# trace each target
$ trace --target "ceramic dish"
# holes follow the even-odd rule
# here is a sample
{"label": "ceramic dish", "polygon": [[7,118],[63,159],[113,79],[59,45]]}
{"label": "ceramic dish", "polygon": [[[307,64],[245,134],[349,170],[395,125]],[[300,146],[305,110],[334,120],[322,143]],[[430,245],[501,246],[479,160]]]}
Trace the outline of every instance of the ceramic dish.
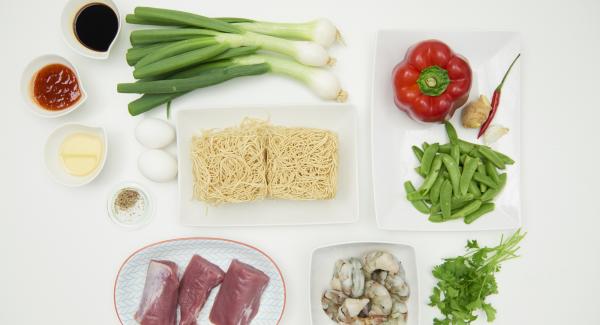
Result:
{"label": "ceramic dish", "polygon": [[[118,38],[121,28],[121,18],[116,4],[110,0],[71,0],[66,3],[61,16],[61,29],[64,41],[66,42],[69,47],[79,54],[86,57],[94,59],[107,59],[113,46]],[[112,42],[107,51],[101,52],[90,49],[81,44],[74,32],[74,23],[76,16],[81,9],[90,4],[104,4],[111,8],[116,14],[119,21],[117,32]]]}
{"label": "ceramic dish", "polygon": [[[165,259],[177,263],[180,269],[184,269],[193,255],[198,254],[226,271],[232,259],[237,259],[259,269],[269,276],[270,281],[262,296],[259,311],[251,324],[256,325],[269,325],[278,324],[282,317],[286,301],[286,289],[283,277],[278,267],[270,257],[258,249],[249,245],[231,240],[211,238],[185,238],[165,241],[149,245],[138,250],[125,260],[117,275],[114,290],[114,300],[116,312],[121,324],[128,325],[138,324],[133,318],[138,307],[142,294],[149,262],[153,259]],[[199,324],[208,324],[208,317],[219,288],[218,286],[211,293],[204,307],[201,311],[198,319]]]}
{"label": "ceramic dish", "polygon": [[[110,193],[107,202],[107,209],[110,219],[116,224],[127,229],[135,230],[146,226],[152,219],[155,207],[152,196],[150,194],[145,188],[138,184],[133,182],[128,182],[117,185]],[[139,193],[144,203],[143,213],[140,213],[139,217],[132,217],[127,220],[119,217],[120,214],[115,206],[116,199],[120,191],[125,189],[133,189]],[[128,214],[121,212],[121,216]],[[136,216],[135,214],[131,213],[129,215]]]}
{"label": "ceramic dish", "polygon": [[[403,184],[406,180],[410,180],[419,185],[422,181],[413,168],[419,165],[411,150],[412,145],[419,145],[425,141],[445,143],[447,139],[444,127],[438,124],[427,124],[416,122],[394,106],[391,76],[394,66],[402,60],[408,48],[414,44],[427,39],[439,39],[445,42],[454,50],[467,58],[473,71],[473,82],[469,100],[476,98],[481,94],[491,95],[508,66],[520,50],[520,39],[518,34],[509,32],[441,32],[385,30],[379,32],[375,57],[372,96],[371,128],[372,136],[372,163],[375,209],[378,226],[383,229],[396,230],[441,231],[463,231],[513,229],[521,226],[520,169],[520,63],[515,66],[502,91],[502,103],[494,122],[511,128],[508,135],[499,140],[493,147],[513,158],[517,164],[507,167],[508,181],[502,193],[495,199],[496,209],[468,226],[460,220],[442,223],[430,223],[426,216],[417,211],[406,198]],[[457,129],[460,138],[475,142],[477,129],[464,129],[460,123],[461,110],[458,110],[452,120]]]}
{"label": "ceramic dish", "polygon": [[[182,224],[194,226],[246,226],[269,225],[299,225],[345,223],[355,222],[358,218],[358,191],[356,139],[356,114],[353,106],[343,105],[320,105],[310,106],[201,109],[197,110],[180,110],[176,116],[179,174],[179,212]],[[204,129],[221,128],[238,125],[246,117],[269,119],[272,124],[292,127],[297,126],[327,129],[337,133],[339,146],[337,193],[335,199],[318,201],[300,201],[267,199],[260,201],[232,204],[225,204],[214,207],[192,199],[193,183],[190,150],[192,136]]]}
{"label": "ceramic dish", "polygon": [[[63,57],[55,54],[46,54],[38,57],[31,61],[24,70],[21,79],[21,93],[24,100],[33,113],[39,116],[47,118],[53,118],[63,116],[79,108],[87,100],[87,95],[79,73],[75,66],[69,61]],[[79,100],[69,107],[61,110],[55,111],[48,110],[42,107],[34,100],[32,87],[33,81],[40,69],[49,64],[61,64],[70,68],[75,74],[79,82],[79,86],[81,93],[81,97]]]}
{"label": "ceramic dish", "polygon": [[[106,133],[104,128],[88,126],[80,124],[70,123],[59,127],[50,134],[45,145],[44,156],[45,164],[50,175],[58,183],[67,186],[74,187],[81,186],[89,183],[99,175],[103,168],[106,160],[108,143]],[[67,173],[64,168],[59,154],[61,145],[66,137],[75,133],[90,133],[100,136],[103,142],[103,151],[101,161],[93,172],[85,176],[74,176]]]}
{"label": "ceramic dish", "polygon": [[335,262],[340,259],[354,257],[360,258],[370,252],[375,251],[383,251],[391,253],[401,262],[406,274],[406,281],[409,286],[410,291],[410,295],[407,302],[408,312],[407,325],[415,325],[419,324],[419,289],[418,274],[415,249],[411,246],[397,243],[387,242],[377,242],[353,242],[333,244],[315,249],[312,254],[309,273],[310,303],[309,301],[311,320],[312,325],[331,325],[336,324],[326,314],[322,308],[321,303],[321,297],[324,291],[330,288],[330,282]]}

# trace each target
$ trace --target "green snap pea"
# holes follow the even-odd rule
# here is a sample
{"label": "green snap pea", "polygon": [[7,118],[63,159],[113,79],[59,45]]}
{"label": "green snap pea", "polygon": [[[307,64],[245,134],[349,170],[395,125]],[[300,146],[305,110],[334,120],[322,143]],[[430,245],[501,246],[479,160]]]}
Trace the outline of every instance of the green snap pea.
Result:
{"label": "green snap pea", "polygon": [[439,144],[438,143],[434,143],[426,148],[424,152],[421,162],[421,172],[427,175],[430,171],[434,158],[435,158],[439,148]]}
{"label": "green snap pea", "polygon": [[430,207],[430,214],[433,215],[439,213],[441,210],[440,204],[435,204]]}
{"label": "green snap pea", "polygon": [[[420,201],[411,201],[412,205],[419,211],[425,214],[429,214],[429,209],[425,203],[426,202]],[[413,186],[412,182],[408,181],[407,180],[404,184],[405,192],[406,190],[407,195],[416,191],[415,187]]]}
{"label": "green snap pea", "polygon": [[456,210],[461,208],[465,206],[471,202],[474,198],[473,194],[469,193],[464,196],[460,197],[453,197],[451,201],[451,204],[452,210]]}
{"label": "green snap pea", "polygon": [[486,161],[485,165],[486,175],[490,177],[494,182],[499,183],[499,175],[496,169],[496,168],[491,162],[487,161]]}
{"label": "green snap pea", "polygon": [[470,224],[485,214],[489,213],[495,209],[495,204],[490,202],[486,203],[483,203],[476,211],[472,213],[467,215],[464,219],[465,224]]}
{"label": "green snap pea", "polygon": [[424,152],[420,148],[416,146],[412,146],[412,150],[419,162],[421,163]]}
{"label": "green snap pea", "polygon": [[434,184],[440,172],[442,164],[441,158],[437,155],[433,160],[432,165],[431,163],[431,168],[419,190],[423,195],[427,194],[431,188]]}
{"label": "green snap pea", "polygon": [[467,154],[474,150],[477,146],[477,145],[463,140],[459,140],[458,143],[460,147],[461,153],[465,153]]}
{"label": "green snap pea", "polygon": [[440,145],[439,148],[438,152],[441,153],[450,154],[451,152],[452,145],[450,144],[443,144],[445,145]]}
{"label": "green snap pea", "polygon": [[[483,164],[479,164],[481,165],[478,165],[477,172],[483,175],[486,175],[487,177],[487,173],[484,165]],[[485,192],[486,191],[488,187],[486,184],[480,183],[479,184],[480,190],[481,192]]]}
{"label": "green snap pea", "polygon": [[506,173],[503,173],[499,175],[499,180],[498,187],[496,188],[492,188],[488,189],[485,193],[483,193],[480,199],[483,201],[488,201],[494,199],[502,190],[505,185],[507,180],[507,176]]}
{"label": "green snap pea", "polygon": [[440,154],[441,158],[444,165],[449,174],[450,180],[452,184],[453,191],[457,196],[459,192],[460,176],[460,171],[456,162],[450,155],[444,154]]}
{"label": "green snap pea", "polygon": [[414,170],[422,177],[425,178],[427,175],[421,172],[421,168],[420,167],[416,167]]}
{"label": "green snap pea", "polygon": [[442,174],[438,176],[431,189],[429,193],[429,197],[431,202],[434,204],[438,203],[442,185],[445,179]]}
{"label": "green snap pea", "polygon": [[477,184],[474,180],[470,180],[472,181],[470,182],[468,192],[471,194],[476,198],[480,198],[482,194]]}
{"label": "green snap pea", "polygon": [[478,148],[479,153],[483,156],[495,166],[500,169],[505,169],[506,167],[504,163],[500,157],[493,151],[486,147],[482,146]]}
{"label": "green snap pea", "polygon": [[447,180],[445,180],[442,185],[440,195],[440,209],[442,213],[442,217],[445,218],[449,218],[451,215],[451,209],[452,187],[451,183]]}
{"label": "green snap pea", "polygon": [[477,169],[480,163],[479,159],[473,158],[468,157],[465,161],[464,167],[461,175],[460,180],[459,187],[460,195],[464,195],[468,192],[473,176]]}
{"label": "green snap pea", "polygon": [[[482,147],[492,151],[495,155],[499,157],[506,165],[511,165],[515,163],[513,159],[506,155],[502,153],[492,149],[488,146],[484,146],[473,143],[460,139],[459,138],[459,143],[461,151],[461,153],[470,153],[475,150]],[[480,158],[482,157],[477,157]]]}
{"label": "green snap pea", "polygon": [[[438,223],[462,218],[466,218],[466,216],[475,215],[481,208],[482,204],[480,200],[471,201],[468,205],[466,205],[461,209],[452,214],[449,218],[444,218],[443,214],[439,213],[440,212],[432,213],[429,217],[429,221]],[[474,211],[472,213],[468,214],[470,211]]]}
{"label": "green snap pea", "polygon": [[513,159],[506,155],[500,152],[494,150],[493,152],[507,165],[512,165],[516,162]]}
{"label": "green snap pea", "polygon": [[463,218],[465,223],[471,223],[494,209],[494,205],[491,201],[501,192],[507,181],[507,174],[498,171],[515,162],[511,158],[487,146],[473,143],[459,139],[456,129],[447,121],[444,126],[450,142],[444,144],[423,142],[421,146],[413,146],[412,150],[420,165],[414,170],[424,178],[422,185],[416,191],[412,183],[404,184],[407,192],[406,198],[421,212],[428,213],[430,222],[445,222],[450,220]]}
{"label": "green snap pea", "polygon": [[450,154],[454,159],[459,166],[460,164],[460,149],[458,145],[459,144],[453,144],[451,147],[451,152]]}
{"label": "green snap pea", "polygon": [[445,129],[451,144],[457,144],[459,140],[456,130],[450,122],[446,121],[445,124]]}
{"label": "green snap pea", "polygon": [[456,219],[463,218],[472,213],[473,213],[479,209],[483,201],[479,200],[473,200],[473,201],[454,213],[453,213],[449,219]]}
{"label": "green snap pea", "polygon": [[482,183],[490,187],[495,189],[498,188],[498,184],[497,184],[489,177],[478,172],[476,172],[473,177],[474,180],[480,183]]}
{"label": "green snap pea", "polygon": [[440,223],[445,221],[445,220],[441,214],[433,214],[435,215],[430,215],[429,219],[427,219],[431,222],[436,223]]}
{"label": "green snap pea", "polygon": [[475,149],[471,151],[468,155],[472,157],[473,158],[485,159],[484,158],[479,152],[478,149]]}
{"label": "green snap pea", "polygon": [[416,191],[414,192],[407,193],[406,198],[410,201],[418,201],[427,199],[420,193],[421,192]]}

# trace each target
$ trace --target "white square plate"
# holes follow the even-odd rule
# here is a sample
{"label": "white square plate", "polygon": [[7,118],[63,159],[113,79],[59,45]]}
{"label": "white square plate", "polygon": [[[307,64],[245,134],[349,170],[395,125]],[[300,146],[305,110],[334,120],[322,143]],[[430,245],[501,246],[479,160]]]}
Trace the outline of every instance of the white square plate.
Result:
{"label": "white square plate", "polygon": [[[355,107],[347,105],[322,105],[300,106],[284,107],[249,107],[184,110],[179,111],[176,116],[179,172],[179,210],[181,222],[186,225],[195,226],[247,226],[270,225],[298,225],[348,223],[358,221],[358,193],[356,129],[357,124]],[[294,127],[307,127],[327,129],[337,133],[338,137],[339,160],[336,198],[331,200],[313,201],[301,201],[266,199],[259,201],[211,206],[193,199],[193,183],[190,150],[192,136],[204,129],[221,128],[239,125],[245,117],[268,119],[275,125]]]}
{"label": "white square plate", "polygon": [[379,250],[388,252],[394,255],[401,263],[406,273],[406,281],[409,285],[410,295],[407,302],[408,312],[407,325],[414,325],[419,324],[419,290],[418,275],[415,250],[412,246],[397,243],[385,242],[352,242],[335,244],[318,248],[312,252],[310,268],[310,297],[311,319],[313,325],[326,325],[335,324],[326,314],[321,306],[321,297],[324,291],[330,288],[330,282],[335,263],[339,259],[352,257],[361,258],[368,253],[374,251]]}
{"label": "white square plate", "polygon": [[[375,209],[378,226],[383,229],[425,231],[463,231],[513,229],[521,226],[520,173],[520,61],[515,65],[503,88],[500,107],[493,123],[504,125],[510,129],[509,133],[495,144],[493,148],[512,157],[517,163],[507,168],[508,180],[503,192],[495,199],[496,209],[470,225],[458,220],[442,223],[432,223],[405,199],[404,182],[410,179],[417,187],[423,180],[413,169],[419,164],[411,149],[411,145],[419,145],[426,141],[444,143],[448,142],[443,125],[418,123],[394,106],[391,74],[394,66],[403,60],[406,52],[412,45],[426,39],[438,39],[444,41],[457,53],[467,58],[473,71],[473,81],[469,101],[484,93],[490,98],[509,65],[520,50],[520,36],[515,32],[460,32],[383,30],[378,33],[373,77],[371,123],[372,157]],[[461,109],[454,114],[452,121],[461,139],[476,143],[476,130],[463,128],[460,123]]]}

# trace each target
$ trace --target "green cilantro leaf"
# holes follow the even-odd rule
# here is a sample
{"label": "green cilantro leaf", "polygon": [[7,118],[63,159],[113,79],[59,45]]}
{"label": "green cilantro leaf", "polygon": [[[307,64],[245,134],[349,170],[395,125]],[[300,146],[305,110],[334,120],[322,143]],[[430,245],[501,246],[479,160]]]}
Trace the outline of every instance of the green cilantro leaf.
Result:
{"label": "green cilantro leaf", "polygon": [[431,272],[438,282],[434,288],[430,297],[429,305],[438,308],[444,318],[442,319],[436,318],[432,321],[434,325],[468,325],[477,319],[478,310],[484,312],[489,323],[496,319],[496,311],[492,305],[485,301],[488,296],[499,293],[495,273],[499,272],[501,263],[517,257],[516,253],[519,248],[518,243],[527,235],[519,229],[512,236],[507,239],[502,238],[499,245],[495,247],[480,247],[476,240],[471,240],[467,242],[465,255],[444,259],[443,263],[434,267]]}

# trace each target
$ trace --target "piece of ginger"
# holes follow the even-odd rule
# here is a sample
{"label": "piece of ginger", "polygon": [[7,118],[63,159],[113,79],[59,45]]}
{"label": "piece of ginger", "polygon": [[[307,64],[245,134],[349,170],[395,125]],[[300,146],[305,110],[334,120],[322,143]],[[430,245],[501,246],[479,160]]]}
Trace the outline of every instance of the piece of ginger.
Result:
{"label": "piece of ginger", "polygon": [[492,108],[490,103],[488,99],[485,95],[481,95],[477,100],[471,102],[463,109],[462,113],[461,120],[463,127],[468,128],[480,128],[482,124],[486,121],[489,115]]}

